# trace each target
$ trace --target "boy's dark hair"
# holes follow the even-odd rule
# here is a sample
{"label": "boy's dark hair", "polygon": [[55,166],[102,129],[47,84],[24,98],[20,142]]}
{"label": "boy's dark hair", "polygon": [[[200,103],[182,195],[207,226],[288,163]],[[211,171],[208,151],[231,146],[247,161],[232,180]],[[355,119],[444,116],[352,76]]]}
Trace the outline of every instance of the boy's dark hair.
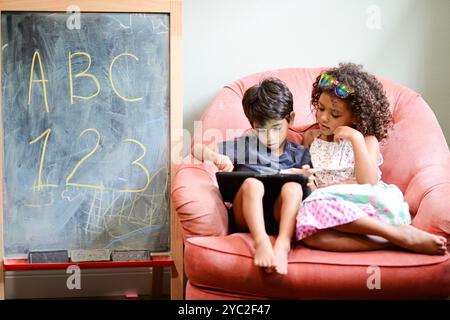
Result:
{"label": "boy's dark hair", "polygon": [[316,79],[313,85],[311,104],[313,112],[317,110],[319,103],[319,99],[322,92],[326,92],[333,96],[334,89],[324,89],[318,86],[321,74],[325,72],[337,80],[346,84],[356,91],[351,94],[345,99],[355,118],[354,128],[361,132],[364,136],[369,135],[374,135],[380,141],[388,137],[388,129],[392,128],[392,116],[389,108],[389,104],[382,85],[374,76],[363,70],[362,65],[358,65],[353,63],[340,63],[338,67],[322,72]]}
{"label": "boy's dark hair", "polygon": [[280,120],[285,119],[289,122],[291,113],[293,110],[293,97],[291,92],[284,82],[276,78],[266,78],[258,84],[253,86],[246,90],[242,101],[244,112],[253,128],[255,124],[263,127],[268,120]]}

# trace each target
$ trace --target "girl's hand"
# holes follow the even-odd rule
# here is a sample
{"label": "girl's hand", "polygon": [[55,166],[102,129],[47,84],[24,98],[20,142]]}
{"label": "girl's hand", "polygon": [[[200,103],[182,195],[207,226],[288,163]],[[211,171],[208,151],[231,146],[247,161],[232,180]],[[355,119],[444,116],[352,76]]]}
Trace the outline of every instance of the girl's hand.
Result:
{"label": "girl's hand", "polygon": [[233,171],[234,166],[231,160],[228,156],[224,155],[217,153],[214,160],[214,163],[220,171],[230,172]]}
{"label": "girl's hand", "polygon": [[348,126],[340,126],[335,129],[333,133],[334,135],[334,141],[339,143],[343,140],[348,140],[352,142],[356,139],[360,138],[364,138],[361,132]]}
{"label": "girl's hand", "polygon": [[315,191],[317,188],[317,186],[315,182],[315,177],[316,176],[312,175],[308,177],[308,181],[307,186],[310,188],[311,192]]}

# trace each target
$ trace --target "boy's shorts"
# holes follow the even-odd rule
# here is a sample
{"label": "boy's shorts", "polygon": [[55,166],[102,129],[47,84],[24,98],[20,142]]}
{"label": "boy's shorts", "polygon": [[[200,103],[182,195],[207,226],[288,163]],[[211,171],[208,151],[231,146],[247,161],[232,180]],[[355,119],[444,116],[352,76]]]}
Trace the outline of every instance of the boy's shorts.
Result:
{"label": "boy's shorts", "polygon": [[[270,194],[266,193],[263,198],[263,206],[265,227],[267,234],[272,235],[277,235],[279,231],[279,226],[278,222],[274,219],[274,205],[279,194],[279,193]],[[234,215],[233,208],[232,206],[228,208],[229,228],[229,234],[239,232],[248,232],[248,228],[244,229],[240,228],[237,224]]]}

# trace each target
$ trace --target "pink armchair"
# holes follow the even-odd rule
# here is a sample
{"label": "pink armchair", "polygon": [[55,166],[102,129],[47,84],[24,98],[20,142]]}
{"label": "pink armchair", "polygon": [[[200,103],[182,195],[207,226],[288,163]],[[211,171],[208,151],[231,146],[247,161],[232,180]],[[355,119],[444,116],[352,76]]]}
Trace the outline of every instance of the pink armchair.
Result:
{"label": "pink armchair", "polygon": [[[185,270],[188,280],[186,290],[186,299],[403,299],[441,299],[450,297],[450,262],[448,253],[444,256],[430,256],[399,250],[388,250],[364,252],[340,253],[315,250],[295,241],[289,257],[288,275],[267,274],[253,265],[253,244],[250,235],[244,233],[228,234],[228,221],[226,209],[218,189],[215,177],[216,167],[209,163],[198,164],[186,163],[179,167],[174,178],[172,191],[173,203],[182,224],[185,243]],[[388,183],[395,183],[402,191],[410,206],[414,226],[450,238],[450,155],[447,143],[432,111],[419,94],[391,81],[379,78],[384,85],[394,119],[394,129],[386,143],[381,148],[385,163],[382,167],[383,180]],[[202,116],[202,129],[194,137],[194,141],[215,141],[232,138],[240,134],[237,130],[226,136],[226,129],[248,129],[249,125],[242,110],[241,99],[245,90],[267,76],[277,77],[287,83],[294,96],[294,107],[296,114],[295,131],[290,132],[289,139],[300,143],[303,129],[315,122],[310,110],[311,85],[322,69],[316,68],[291,68],[271,71],[251,75],[226,86],[215,98]]]}

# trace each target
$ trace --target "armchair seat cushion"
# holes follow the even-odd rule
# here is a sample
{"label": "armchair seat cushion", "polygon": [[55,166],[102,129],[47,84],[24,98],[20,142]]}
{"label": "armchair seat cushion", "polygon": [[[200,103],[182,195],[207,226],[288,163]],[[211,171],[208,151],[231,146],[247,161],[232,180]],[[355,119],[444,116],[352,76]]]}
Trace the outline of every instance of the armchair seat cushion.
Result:
{"label": "armchair seat cushion", "polygon": [[[230,295],[259,296],[278,299],[383,299],[446,298],[450,289],[450,265],[449,254],[442,256],[423,255],[399,250],[386,250],[342,253],[322,251],[308,248],[299,243],[295,244],[289,256],[289,271],[287,275],[267,274],[264,270],[253,265],[253,244],[250,234],[237,233],[232,235],[213,237],[194,237],[187,239],[185,251],[185,268],[190,284],[196,288],[214,292],[226,293]],[[380,289],[368,289],[369,277],[379,271]],[[413,285],[410,279],[414,279]],[[373,268],[378,267],[378,271]]]}

